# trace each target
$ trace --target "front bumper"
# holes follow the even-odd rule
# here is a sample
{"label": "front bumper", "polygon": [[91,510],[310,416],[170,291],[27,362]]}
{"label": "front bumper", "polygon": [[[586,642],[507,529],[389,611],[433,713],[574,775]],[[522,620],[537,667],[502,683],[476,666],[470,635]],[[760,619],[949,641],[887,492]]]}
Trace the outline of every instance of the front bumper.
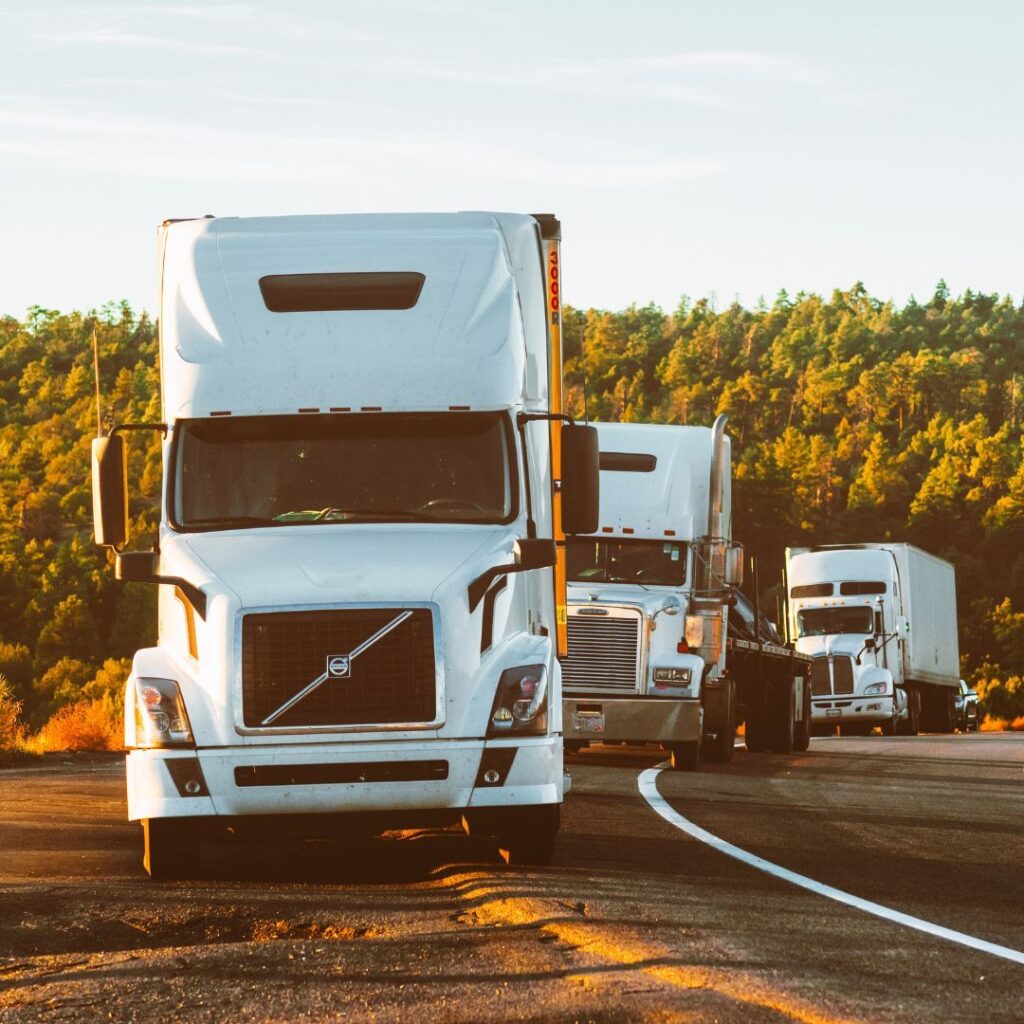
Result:
{"label": "front bumper", "polygon": [[675,699],[647,697],[572,697],[563,699],[563,732],[566,740],[603,740],[671,743],[697,741],[701,738],[702,724],[701,701],[697,698]]}
{"label": "front bumper", "polygon": [[870,723],[879,724],[891,721],[894,715],[894,699],[892,695],[874,695],[867,697],[854,695],[850,696],[819,698],[813,698],[811,705],[811,724]]}
{"label": "front bumper", "polygon": [[[170,817],[252,816],[360,812],[410,813],[478,807],[561,803],[564,793],[561,737],[545,736],[513,739],[379,743],[258,746],[192,750],[133,750],[127,758],[128,820]],[[196,796],[183,793],[167,763],[179,759],[198,759],[203,784]],[[500,782],[492,784],[481,781],[484,771],[492,762],[499,768]],[[305,781],[317,777],[336,781]],[[486,750],[489,759],[481,768]]]}

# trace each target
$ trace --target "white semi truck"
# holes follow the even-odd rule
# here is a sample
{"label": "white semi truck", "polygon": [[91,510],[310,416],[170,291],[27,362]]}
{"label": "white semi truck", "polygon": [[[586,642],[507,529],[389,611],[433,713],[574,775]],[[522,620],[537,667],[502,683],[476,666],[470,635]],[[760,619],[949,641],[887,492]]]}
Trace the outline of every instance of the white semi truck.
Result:
{"label": "white semi truck", "polygon": [[869,543],[787,549],[788,631],[798,650],[811,658],[812,726],[815,731],[830,731],[838,724],[844,734],[865,735],[877,725],[887,734],[917,734],[919,729],[952,733],[960,678],[954,567],[949,563],[905,543]]}
{"label": "white semi truck", "polygon": [[[558,648],[565,643],[564,533],[596,529],[598,465],[596,433],[562,416],[558,221],[549,215],[465,213],[200,219],[166,223],[159,233],[162,423],[121,425],[93,444],[95,540],[113,549],[117,578],[159,585],[158,646],[136,652],[126,694],[128,813],[143,824],[145,866],[154,877],[192,872],[203,836],[261,828],[278,835],[327,830],[346,835],[428,823],[456,823],[495,840],[513,862],[549,860],[564,792]],[[126,432],[151,427],[162,434],[164,483],[158,541],[153,551],[127,551]]]}
{"label": "white semi truck", "polygon": [[711,428],[663,425],[599,423],[601,526],[591,535],[569,540],[569,657],[563,662],[564,727],[567,749],[574,751],[591,741],[658,742],[667,749],[673,767],[693,771],[702,757],[720,762],[732,757],[736,725],[745,720],[745,745],[754,752],[806,750],[809,739],[809,689],[803,684],[810,662],[784,646],[778,634],[741,593],[742,547],[732,542],[730,446],[722,415]]}

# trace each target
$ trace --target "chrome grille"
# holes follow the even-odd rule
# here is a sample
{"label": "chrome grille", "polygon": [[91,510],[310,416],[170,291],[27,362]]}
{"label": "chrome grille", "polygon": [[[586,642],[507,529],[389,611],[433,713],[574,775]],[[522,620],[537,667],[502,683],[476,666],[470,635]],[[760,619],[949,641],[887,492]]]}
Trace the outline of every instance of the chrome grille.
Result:
{"label": "chrome grille", "polygon": [[605,691],[638,692],[641,617],[638,613],[622,611],[618,609],[600,609],[609,615],[590,615],[570,614],[568,618],[568,656],[562,661],[563,689],[580,692],[601,692]]}
{"label": "chrome grille", "polygon": [[853,660],[847,656],[835,656],[833,662],[833,692],[837,694],[842,693],[852,693],[854,689]]}
{"label": "chrome grille", "polygon": [[[416,724],[433,722],[436,714],[436,673],[432,614],[427,609],[361,608],[249,614],[242,619],[242,672],[243,718],[246,727],[293,728],[297,727]],[[343,677],[329,677],[283,713],[279,710],[325,673],[328,660],[352,654],[397,617],[403,617],[400,623],[352,658]]]}
{"label": "chrome grille", "polygon": [[853,659],[846,655],[835,655],[831,660],[831,672],[829,659],[826,655],[813,658],[810,675],[812,696],[827,696],[833,694],[848,694],[854,691]]}
{"label": "chrome grille", "polygon": [[827,659],[823,657],[815,657],[812,662],[810,674],[811,688],[812,695],[830,695],[831,687]]}

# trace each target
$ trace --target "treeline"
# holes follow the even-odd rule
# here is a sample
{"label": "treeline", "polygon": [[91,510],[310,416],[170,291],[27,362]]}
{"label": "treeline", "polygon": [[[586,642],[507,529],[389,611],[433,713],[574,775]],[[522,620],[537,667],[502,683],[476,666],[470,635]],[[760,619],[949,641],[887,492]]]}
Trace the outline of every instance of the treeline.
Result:
{"label": "treeline", "polygon": [[[941,283],[931,300],[899,307],[870,297],[861,285],[829,296],[780,294],[773,304],[717,310],[707,300],[685,301],[671,314],[649,305],[617,312],[565,309],[563,330],[571,407],[595,419],[710,424],[718,413],[727,412],[733,448],[735,534],[756,557],[764,606],[771,607],[786,545],[884,539],[909,541],[953,561],[957,568],[961,644],[966,674],[980,684],[990,714],[1008,719],[1024,714],[1024,493],[1024,309],[1006,298],[969,292],[954,299]],[[155,323],[121,304],[85,314],[32,309],[26,319],[0,318],[0,670],[32,729],[77,700],[110,700],[126,674],[132,651],[155,640],[155,588],[115,584],[104,552],[92,545],[89,446],[97,428],[91,348],[96,337],[103,390],[103,428],[123,420],[156,421],[160,414]],[[129,459],[135,540],[142,544],[155,527],[160,483],[158,444],[136,436]]]}
{"label": "treeline", "polygon": [[[28,733],[38,731],[57,711],[81,704],[76,716],[66,712],[56,720],[72,728],[89,723],[89,735],[98,735],[96,717],[116,718],[118,698],[134,650],[155,641],[156,589],[139,585],[123,587],[114,581],[106,552],[92,544],[90,442],[97,432],[92,346],[95,335],[103,388],[103,431],[119,420],[157,421],[160,411],[155,324],[122,304],[86,314],[32,308],[24,323],[10,317],[0,318],[0,676],[0,705],[21,704],[22,721]],[[135,535],[154,533],[160,484],[159,444],[149,440],[133,442],[130,463]]]}

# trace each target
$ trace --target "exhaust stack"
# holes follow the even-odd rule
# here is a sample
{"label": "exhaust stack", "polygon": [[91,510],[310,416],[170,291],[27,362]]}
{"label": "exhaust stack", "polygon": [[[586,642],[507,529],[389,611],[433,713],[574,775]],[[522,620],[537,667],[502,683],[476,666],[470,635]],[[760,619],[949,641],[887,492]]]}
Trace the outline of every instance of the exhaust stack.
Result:
{"label": "exhaust stack", "polygon": [[712,427],[711,448],[711,457],[708,534],[709,538],[717,540],[728,540],[724,509],[725,429],[728,419],[727,414],[721,414],[716,419]]}

